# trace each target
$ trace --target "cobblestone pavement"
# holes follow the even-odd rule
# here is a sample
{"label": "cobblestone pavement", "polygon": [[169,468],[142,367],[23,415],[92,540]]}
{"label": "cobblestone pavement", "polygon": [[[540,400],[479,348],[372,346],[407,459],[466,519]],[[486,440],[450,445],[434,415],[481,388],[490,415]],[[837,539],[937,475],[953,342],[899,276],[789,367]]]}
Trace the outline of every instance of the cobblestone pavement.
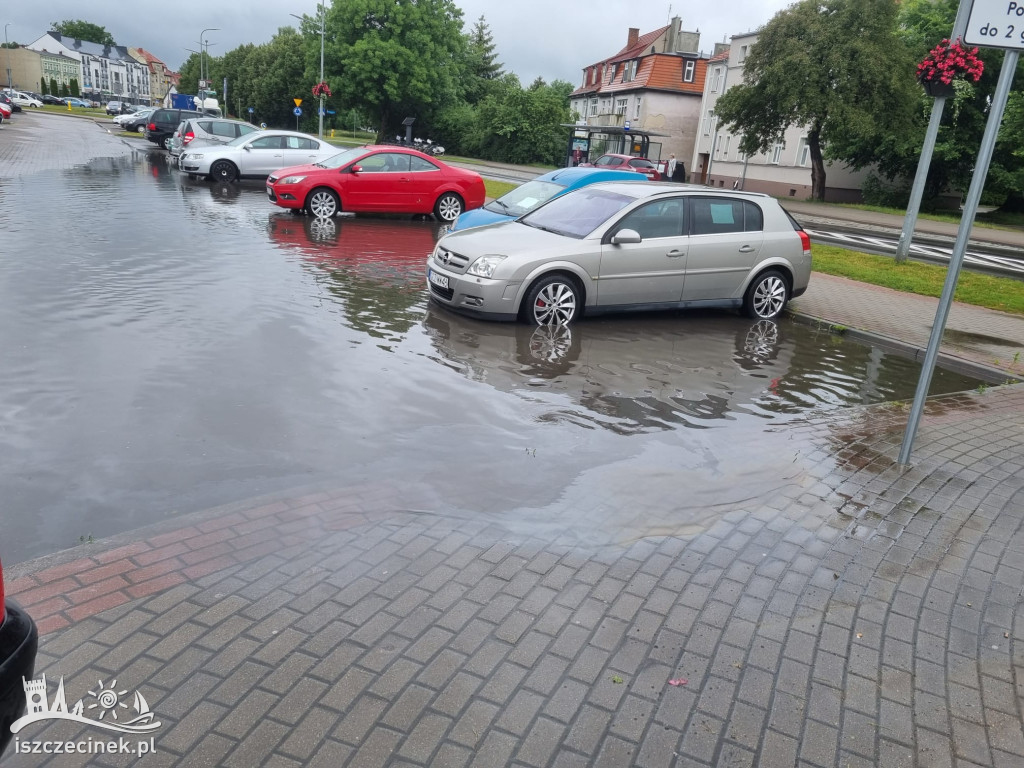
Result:
{"label": "cobblestone pavement", "polygon": [[[398,478],[392,487],[327,488],[234,504],[14,566],[7,586],[38,620],[43,634],[37,671],[64,680],[69,704],[116,677],[118,690],[143,692],[160,723],[148,766],[667,766],[1018,766],[1024,764],[1020,677],[1024,670],[1024,618],[1019,609],[1024,578],[1024,384],[930,400],[909,469],[895,464],[907,412],[901,404],[868,407],[767,425],[748,442],[786,470],[773,491],[694,509],[686,502],[701,474],[671,495],[644,493],[643,480],[577,498],[596,519],[612,504],[657,521],[658,536],[601,539],[557,518],[539,535],[490,517],[430,509],[414,479]],[[4,766],[130,765],[131,756],[38,756],[12,753]],[[96,728],[58,722],[30,726],[18,736],[30,740],[104,737]],[[701,471],[742,477],[749,450]],[[877,298],[871,314],[893,313],[891,298]]]}
{"label": "cobblestone pavement", "polygon": [[[1024,758],[1019,689],[1024,631],[1017,612],[1024,579],[1024,386],[931,400],[912,469],[901,471],[894,463],[906,413],[898,407],[867,408],[771,428],[783,432],[798,470],[780,492],[718,507],[698,526],[681,519],[670,535],[594,547],[556,526],[541,540],[492,523],[406,510],[406,487],[339,489],[195,515],[186,526],[16,566],[10,587],[47,628],[38,664],[51,680],[64,674],[70,702],[97,681],[115,677],[127,688],[141,688],[162,722],[149,765],[612,765],[925,766],[1020,765]],[[32,739],[85,736],[60,722],[31,732]],[[13,754],[8,766],[40,765],[40,759]],[[52,758],[60,766],[89,763],[84,756]],[[129,764],[120,758],[92,758],[97,765]]]}
{"label": "cobblestone pavement", "polygon": [[51,169],[61,169],[83,164],[95,158],[110,158],[128,156],[134,151],[145,150],[152,145],[144,140],[124,140],[112,133],[114,124],[94,121],[88,118],[23,111],[0,127],[0,180]]}

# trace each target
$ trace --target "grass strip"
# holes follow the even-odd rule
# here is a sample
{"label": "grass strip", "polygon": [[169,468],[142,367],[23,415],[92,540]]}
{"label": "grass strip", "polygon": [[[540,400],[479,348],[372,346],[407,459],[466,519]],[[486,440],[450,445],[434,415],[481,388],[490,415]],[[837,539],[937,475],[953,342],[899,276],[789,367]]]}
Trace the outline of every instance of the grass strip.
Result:
{"label": "grass strip", "polygon": [[[899,264],[892,257],[867,254],[830,245],[814,244],[813,249],[813,269],[818,272],[845,277],[862,282],[926,296],[940,297],[947,272],[947,266],[908,261]],[[965,270],[960,273],[955,299],[964,303],[1017,314],[1024,314],[1024,281],[984,274]]]}

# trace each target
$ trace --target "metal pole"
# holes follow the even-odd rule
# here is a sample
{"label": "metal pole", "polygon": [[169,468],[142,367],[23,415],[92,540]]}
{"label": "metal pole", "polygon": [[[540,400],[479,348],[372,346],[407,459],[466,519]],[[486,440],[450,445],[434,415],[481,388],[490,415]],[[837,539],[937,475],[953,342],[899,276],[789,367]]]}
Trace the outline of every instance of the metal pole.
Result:
{"label": "metal pole", "polygon": [[[326,8],[321,2],[318,6],[320,11],[320,25],[321,39],[320,62],[320,83],[324,82],[324,46],[325,26]],[[320,99],[319,112],[319,129],[318,138],[323,139],[324,111],[324,97],[321,93]]]}
{"label": "metal pole", "polygon": [[[929,169],[945,103],[947,97],[942,96],[934,98],[930,120],[923,145],[904,221],[894,260],[898,263],[907,260],[923,195]],[[970,0],[961,0],[956,15],[950,39],[955,40],[965,34],[971,4]]]}
{"label": "metal pole", "polygon": [[[200,79],[205,83],[206,78],[204,76],[204,55],[205,33],[209,31],[220,31],[219,28],[206,28],[201,32],[200,43]],[[202,100],[200,104],[205,105],[205,93],[198,94]]]}
{"label": "metal pole", "polygon": [[5,23],[4,32],[5,30],[5,44],[7,64],[8,87],[13,89],[12,78],[12,72],[10,64],[10,50],[7,29],[12,23]]}
{"label": "metal pole", "polygon": [[899,457],[899,463],[906,466],[909,462],[914,438],[919,425],[943,334],[945,329],[970,233],[981,197],[998,133],[1013,80],[1019,56],[1017,50],[1006,50],[996,90],[992,100],[989,115],[967,197],[942,294],[939,303],[919,381]]}

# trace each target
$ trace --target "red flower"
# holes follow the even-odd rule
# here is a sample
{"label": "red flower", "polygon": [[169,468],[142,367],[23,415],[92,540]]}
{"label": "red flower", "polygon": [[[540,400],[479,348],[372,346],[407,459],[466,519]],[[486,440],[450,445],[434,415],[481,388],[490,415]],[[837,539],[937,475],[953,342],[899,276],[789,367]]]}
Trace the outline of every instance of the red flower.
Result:
{"label": "red flower", "polygon": [[984,64],[978,56],[978,48],[966,49],[961,45],[960,37],[954,43],[944,38],[917,66],[917,78],[920,82],[933,81],[949,84],[955,79],[978,81],[982,75]]}
{"label": "red flower", "polygon": [[331,97],[332,94],[327,83],[325,82],[320,82],[313,87],[312,92],[315,97]]}

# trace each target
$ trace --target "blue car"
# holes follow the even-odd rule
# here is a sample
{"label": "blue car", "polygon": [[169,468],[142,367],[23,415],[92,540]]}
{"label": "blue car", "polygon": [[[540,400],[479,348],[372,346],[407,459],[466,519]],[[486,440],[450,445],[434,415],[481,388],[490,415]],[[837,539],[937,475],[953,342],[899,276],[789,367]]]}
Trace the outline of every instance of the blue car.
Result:
{"label": "blue car", "polygon": [[648,179],[642,174],[629,171],[607,170],[596,168],[571,167],[552,171],[524,184],[479,208],[462,213],[448,231],[457,231],[518,218],[550,199],[575,189],[599,182],[614,181],[633,181],[642,182]]}

